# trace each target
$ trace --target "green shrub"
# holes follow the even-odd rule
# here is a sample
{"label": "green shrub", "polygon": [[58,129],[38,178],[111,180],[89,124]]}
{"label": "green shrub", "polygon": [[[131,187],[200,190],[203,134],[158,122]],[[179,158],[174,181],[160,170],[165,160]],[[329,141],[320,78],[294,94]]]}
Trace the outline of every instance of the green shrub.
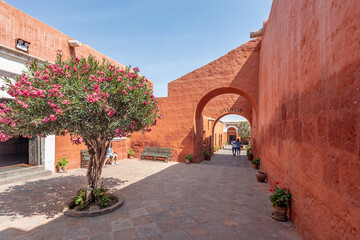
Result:
{"label": "green shrub", "polygon": [[65,168],[69,162],[66,158],[67,157],[62,157],[64,158],[59,159],[56,165],[58,168]]}
{"label": "green shrub", "polygon": [[251,147],[247,146],[246,148],[247,154],[247,156],[251,156],[248,154],[251,154]]}
{"label": "green shrub", "polygon": [[287,207],[288,203],[291,199],[291,195],[286,187],[280,188],[277,185],[280,183],[277,181],[274,183],[276,184],[275,189],[269,189],[270,192],[273,192],[273,194],[269,197],[273,207]]}
{"label": "green shrub", "polygon": [[108,189],[104,188],[102,183],[100,188],[94,190],[95,201],[100,205],[100,206],[105,207],[109,205],[109,198]]}
{"label": "green shrub", "polygon": [[254,159],[250,162],[253,164],[259,165],[260,163],[260,158],[258,157]]}
{"label": "green shrub", "polygon": [[206,151],[204,153],[205,157],[207,157],[211,156],[208,150],[204,150]]}
{"label": "green shrub", "polygon": [[190,154],[186,156],[185,159],[190,159],[188,160],[192,161],[192,157],[193,158],[191,154]]}
{"label": "green shrub", "polygon": [[128,154],[131,156],[133,156],[135,153],[133,149],[131,147]]}
{"label": "green shrub", "polygon": [[85,189],[81,189],[77,191],[77,193],[76,197],[73,198],[73,200],[75,204],[76,205],[80,207],[80,209],[84,209],[89,203],[90,202],[85,201],[86,197],[86,191]]}

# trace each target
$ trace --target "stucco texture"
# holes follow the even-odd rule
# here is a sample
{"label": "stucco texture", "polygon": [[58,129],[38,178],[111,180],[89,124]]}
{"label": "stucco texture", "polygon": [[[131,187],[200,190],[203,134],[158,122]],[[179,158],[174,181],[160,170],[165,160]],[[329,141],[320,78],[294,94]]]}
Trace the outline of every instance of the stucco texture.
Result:
{"label": "stucco texture", "polygon": [[259,88],[259,106],[260,152],[263,170],[268,173],[270,184],[276,180],[289,188],[292,194],[291,211],[291,218],[298,230],[305,239],[359,239],[360,229],[360,149],[359,145],[360,127],[360,1],[347,1],[324,0],[314,1],[286,1],[274,0],[261,45]]}

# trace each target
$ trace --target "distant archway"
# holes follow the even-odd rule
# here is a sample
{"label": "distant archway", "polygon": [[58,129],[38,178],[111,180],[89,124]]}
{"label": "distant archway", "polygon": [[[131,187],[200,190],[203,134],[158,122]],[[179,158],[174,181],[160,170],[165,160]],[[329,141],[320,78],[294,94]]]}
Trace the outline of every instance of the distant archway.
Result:
{"label": "distant archway", "polygon": [[[245,118],[250,124],[251,126],[251,123],[247,118],[240,114],[236,113],[228,113],[224,114],[220,116],[217,119],[216,118],[212,127],[212,132],[211,136],[214,136],[214,133],[216,125],[220,119],[221,120],[224,117],[228,115],[237,115]],[[236,130],[237,133],[238,131],[238,127],[234,126],[229,126],[225,129],[227,130],[231,128],[237,129]],[[213,153],[213,145],[214,145],[212,141],[211,144],[211,148],[212,146],[211,153]]]}

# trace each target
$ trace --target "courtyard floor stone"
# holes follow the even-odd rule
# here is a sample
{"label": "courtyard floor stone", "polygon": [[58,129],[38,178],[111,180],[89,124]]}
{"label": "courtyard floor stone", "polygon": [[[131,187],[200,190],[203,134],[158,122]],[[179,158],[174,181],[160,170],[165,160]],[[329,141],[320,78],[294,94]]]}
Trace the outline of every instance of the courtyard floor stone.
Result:
{"label": "courtyard floor stone", "polygon": [[154,161],[144,161],[136,159],[121,160],[118,165],[105,167],[103,171],[103,183],[116,195],[121,195],[125,200],[124,207],[114,212],[103,216],[88,218],[75,218],[64,216],[62,212],[64,206],[75,194],[77,189],[85,187],[85,169],[76,169],[64,174],[54,174],[48,177],[39,178],[25,182],[0,186],[0,239],[124,239],[167,239],[171,240],[184,239],[219,239],[223,240],[238,239],[302,239],[291,222],[279,222],[272,219],[270,215],[272,211],[269,199],[268,184],[256,182],[255,173],[243,150],[241,156],[232,156],[230,149],[224,149],[215,153],[211,160],[198,164],[167,163]]}

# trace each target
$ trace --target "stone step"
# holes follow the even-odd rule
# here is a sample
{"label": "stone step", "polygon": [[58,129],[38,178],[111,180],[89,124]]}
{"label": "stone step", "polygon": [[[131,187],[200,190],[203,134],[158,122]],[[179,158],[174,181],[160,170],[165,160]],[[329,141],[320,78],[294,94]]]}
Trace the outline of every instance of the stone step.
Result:
{"label": "stone step", "polygon": [[53,173],[49,170],[43,170],[39,169],[36,171],[32,171],[34,170],[27,172],[21,172],[17,175],[4,178],[0,178],[0,185],[17,182],[21,181],[25,181],[30,180],[34,178],[40,177],[47,176],[51,175]]}
{"label": "stone step", "polygon": [[0,173],[0,180],[2,179],[11,177],[16,176],[23,174],[27,174],[27,173],[40,171],[45,170],[45,167],[41,165],[37,166],[25,167],[22,167],[17,169],[1,172]]}

